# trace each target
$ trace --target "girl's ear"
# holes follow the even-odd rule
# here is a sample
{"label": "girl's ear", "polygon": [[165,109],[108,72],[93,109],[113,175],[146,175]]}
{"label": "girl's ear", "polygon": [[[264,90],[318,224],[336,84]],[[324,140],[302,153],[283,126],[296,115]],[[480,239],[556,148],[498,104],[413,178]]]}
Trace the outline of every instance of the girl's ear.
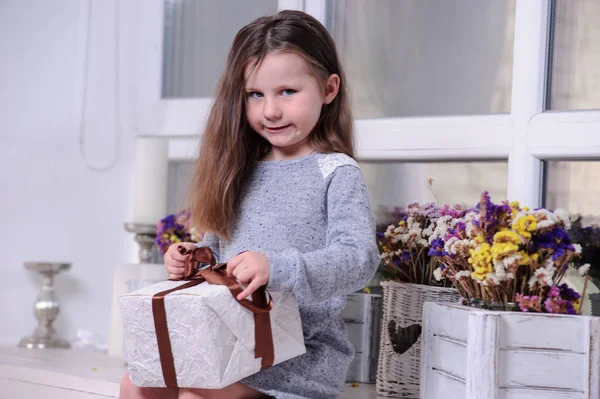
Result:
{"label": "girl's ear", "polygon": [[323,100],[324,104],[328,104],[332,102],[338,94],[340,82],[340,78],[337,74],[333,74],[328,77],[325,86],[325,94]]}

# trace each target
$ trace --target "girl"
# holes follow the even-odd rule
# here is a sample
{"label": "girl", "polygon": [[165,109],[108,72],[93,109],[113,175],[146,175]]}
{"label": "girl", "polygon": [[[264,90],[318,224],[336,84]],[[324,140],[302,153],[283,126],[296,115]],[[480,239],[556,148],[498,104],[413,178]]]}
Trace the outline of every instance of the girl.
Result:
{"label": "girl", "polygon": [[[348,368],[354,354],[340,313],[345,304],[345,295],[363,288],[375,272],[379,259],[375,239],[375,229],[367,191],[361,172],[353,156],[353,125],[344,75],[331,36],[317,20],[299,11],[283,11],[273,16],[262,17],[242,28],[235,37],[207,124],[192,185],[192,225],[208,232],[202,245],[209,245],[218,259],[227,260],[227,272],[247,285],[240,299],[248,296],[260,286],[268,283],[269,289],[294,291],[298,299],[307,353],[264,370],[222,390],[143,388],[135,387],[126,374],[121,386],[121,398],[143,397],[202,398],[334,398],[341,393]],[[174,244],[165,254],[165,265],[171,279],[182,278],[184,260]]]}

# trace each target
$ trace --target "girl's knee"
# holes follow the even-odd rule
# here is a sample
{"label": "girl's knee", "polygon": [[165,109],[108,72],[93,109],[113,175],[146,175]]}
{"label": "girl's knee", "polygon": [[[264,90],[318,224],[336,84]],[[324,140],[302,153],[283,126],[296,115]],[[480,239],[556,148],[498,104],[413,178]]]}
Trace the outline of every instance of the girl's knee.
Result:
{"label": "girl's knee", "polygon": [[203,396],[202,390],[198,389],[180,389],[178,399],[208,399],[208,397],[204,395]]}
{"label": "girl's knee", "polygon": [[135,394],[136,388],[134,384],[133,384],[131,380],[128,372],[127,372],[122,379],[120,385],[120,390],[119,397],[120,399],[124,399],[135,398]]}
{"label": "girl's knee", "polygon": [[145,388],[134,385],[130,378],[129,373],[126,373],[121,382],[119,398],[122,399],[178,399],[178,389],[168,388]]}

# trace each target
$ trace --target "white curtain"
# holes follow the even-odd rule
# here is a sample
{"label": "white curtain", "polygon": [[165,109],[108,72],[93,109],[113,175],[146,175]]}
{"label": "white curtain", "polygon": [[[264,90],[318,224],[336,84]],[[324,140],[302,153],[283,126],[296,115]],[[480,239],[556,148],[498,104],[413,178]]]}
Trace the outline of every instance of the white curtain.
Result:
{"label": "white curtain", "polygon": [[[554,110],[600,109],[600,23],[600,2],[596,0],[557,0],[556,7],[554,29],[554,45],[552,49],[552,62],[550,66],[551,77],[549,107]],[[575,214],[581,214],[583,224],[600,224],[600,185],[596,184],[598,175],[600,175],[600,162],[596,161],[589,162],[583,161],[565,162],[548,162],[547,169],[546,205],[551,208],[564,208]]]}
{"label": "white curtain", "polygon": [[[329,2],[328,27],[335,40],[349,79],[355,116],[361,118],[437,116],[502,113],[510,112],[515,6],[515,1],[472,0],[409,0],[335,0]],[[494,201],[506,198],[507,162],[462,162],[438,163],[363,163],[362,166],[374,205],[401,206],[412,200],[425,201],[436,199],[427,186],[427,177],[434,177],[434,192],[441,203],[465,203],[471,206],[477,202],[482,191],[489,190]]]}
{"label": "white curtain", "polygon": [[214,95],[215,86],[223,69],[230,46],[237,31],[251,21],[261,16],[276,13],[278,8],[278,0],[165,0],[164,7],[163,82],[163,97],[172,98],[210,97]]}

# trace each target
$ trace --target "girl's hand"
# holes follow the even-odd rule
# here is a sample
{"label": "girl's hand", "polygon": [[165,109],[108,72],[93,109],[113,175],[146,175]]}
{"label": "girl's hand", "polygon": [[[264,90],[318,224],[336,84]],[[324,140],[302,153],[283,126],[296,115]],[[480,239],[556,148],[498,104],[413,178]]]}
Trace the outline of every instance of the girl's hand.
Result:
{"label": "girl's hand", "polygon": [[195,248],[195,244],[188,242],[181,242],[170,245],[167,251],[164,256],[165,267],[169,275],[169,279],[176,280],[182,279],[184,275],[184,263],[185,255],[181,255],[178,249],[178,246],[182,246],[189,250]]}
{"label": "girl's hand", "polygon": [[227,262],[227,276],[234,277],[243,284],[248,284],[244,290],[237,297],[238,301],[247,297],[257,290],[261,286],[266,285],[269,280],[270,274],[270,267],[267,256],[263,253],[247,251],[236,256]]}

